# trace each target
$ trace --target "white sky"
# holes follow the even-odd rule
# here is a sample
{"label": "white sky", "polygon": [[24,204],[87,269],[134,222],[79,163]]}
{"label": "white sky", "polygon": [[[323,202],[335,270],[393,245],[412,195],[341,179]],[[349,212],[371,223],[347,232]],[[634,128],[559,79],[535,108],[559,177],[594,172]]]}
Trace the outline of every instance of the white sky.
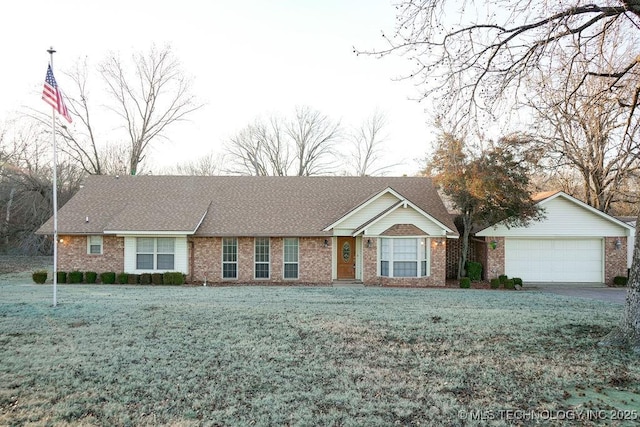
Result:
{"label": "white sky", "polygon": [[406,58],[391,57],[379,59],[354,55],[353,46],[363,49],[384,47],[381,31],[391,34],[394,28],[395,10],[390,0],[264,0],[221,1],[191,0],[176,1],[118,0],[107,2],[79,0],[24,0],[4,3],[0,10],[0,37],[3,41],[2,94],[0,98],[0,124],[27,106],[44,110],[48,108],[40,97],[48,60],[47,47],[55,47],[54,68],[57,81],[63,91],[70,83],[63,72],[72,68],[78,59],[85,57],[97,64],[110,50],[127,59],[133,51],[147,51],[154,43],[158,46],[170,43],[186,74],[192,76],[194,93],[206,106],[190,117],[192,121],[176,125],[170,132],[171,142],[157,146],[146,166],[154,169],[195,158],[211,151],[222,152],[222,143],[259,115],[280,114],[291,116],[296,106],[306,105],[348,125],[358,125],[376,109],[384,110],[388,119],[386,148],[390,163],[403,163],[392,170],[391,175],[414,174],[434,138],[423,104],[411,99],[419,94],[410,81],[399,82],[392,79],[409,72],[411,65]]}

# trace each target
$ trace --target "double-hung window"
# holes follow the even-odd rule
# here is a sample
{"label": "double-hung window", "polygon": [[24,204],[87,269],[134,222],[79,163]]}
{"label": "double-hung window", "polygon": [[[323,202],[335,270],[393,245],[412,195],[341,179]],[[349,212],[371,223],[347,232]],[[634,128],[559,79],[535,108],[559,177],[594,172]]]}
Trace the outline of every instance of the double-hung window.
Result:
{"label": "double-hung window", "polygon": [[387,277],[425,277],[430,274],[428,261],[429,251],[429,240],[417,238],[380,238],[380,275]]}
{"label": "double-hung window", "polygon": [[299,263],[299,240],[296,238],[284,238],[284,270],[283,275],[284,279],[298,279]]}
{"label": "double-hung window", "polygon": [[87,237],[87,253],[94,255],[99,255],[103,253],[103,237],[99,235],[92,235]]}
{"label": "double-hung window", "polygon": [[161,270],[170,270],[174,269],[175,261],[175,238],[156,238],[156,269]]}
{"label": "double-hung window", "polygon": [[254,254],[255,266],[255,279],[267,279],[271,276],[269,274],[270,258],[270,251],[269,238],[260,237],[255,239],[255,250]]}
{"label": "double-hung window", "polygon": [[228,279],[238,279],[238,245],[237,238],[223,238],[222,248],[223,246],[222,274],[223,278]]}
{"label": "double-hung window", "polygon": [[136,270],[173,270],[175,267],[175,238],[164,238],[140,237],[136,239]]}

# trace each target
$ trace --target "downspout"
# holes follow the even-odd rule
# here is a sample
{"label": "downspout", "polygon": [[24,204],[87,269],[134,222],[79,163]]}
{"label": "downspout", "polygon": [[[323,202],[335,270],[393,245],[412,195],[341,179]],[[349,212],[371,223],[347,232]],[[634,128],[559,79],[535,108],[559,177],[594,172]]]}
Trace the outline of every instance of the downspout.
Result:
{"label": "downspout", "polygon": [[190,257],[189,266],[190,264],[189,271],[190,281],[193,282],[194,280],[193,273],[194,275],[194,261],[195,263],[194,256],[194,243],[191,237],[190,236],[188,241],[189,243],[190,250],[189,259]]}

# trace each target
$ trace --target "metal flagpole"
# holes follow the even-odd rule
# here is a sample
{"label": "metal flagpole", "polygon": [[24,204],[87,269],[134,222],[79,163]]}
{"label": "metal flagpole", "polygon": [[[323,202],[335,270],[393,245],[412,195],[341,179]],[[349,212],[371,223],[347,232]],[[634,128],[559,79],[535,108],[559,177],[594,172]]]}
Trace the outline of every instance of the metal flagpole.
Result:
{"label": "metal flagpole", "polygon": [[[54,244],[53,249],[53,307],[57,307],[57,266],[58,244],[57,204],[57,157],[55,116],[55,108],[52,108],[52,131],[53,153],[53,230],[53,240]],[[53,55],[56,51],[51,47],[47,51],[50,55],[50,66],[53,72]]]}

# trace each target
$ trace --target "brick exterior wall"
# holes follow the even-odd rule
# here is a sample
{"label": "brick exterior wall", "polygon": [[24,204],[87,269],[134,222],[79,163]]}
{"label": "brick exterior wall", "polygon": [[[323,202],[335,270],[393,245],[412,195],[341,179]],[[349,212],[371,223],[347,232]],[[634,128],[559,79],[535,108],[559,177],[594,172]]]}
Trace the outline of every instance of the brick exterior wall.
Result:
{"label": "brick exterior wall", "polygon": [[[188,263],[190,273],[187,278],[189,282],[201,284],[205,281],[212,284],[242,284],[269,285],[274,284],[289,285],[312,284],[320,285],[332,283],[332,240],[328,237],[329,247],[324,247],[325,237],[307,237],[299,238],[299,279],[283,279],[283,249],[284,239],[279,237],[270,237],[270,279],[254,279],[254,238],[246,237],[238,239],[238,279],[222,279],[222,237],[190,237],[188,241]],[[59,243],[58,266],[59,271],[94,271],[99,274],[107,271],[124,272],[124,237],[103,236],[103,255],[87,254],[87,236],[60,236],[63,242]],[[439,238],[431,239],[430,263],[430,276],[422,278],[393,278],[377,277],[377,238],[371,238],[371,246],[367,247],[367,238],[363,238],[362,280],[365,285],[388,286],[412,286],[416,287],[435,286],[444,286],[446,274],[446,251],[447,239]]]}
{"label": "brick exterior wall", "polygon": [[[487,281],[497,277],[505,272],[505,241],[504,237],[487,237],[485,245],[483,266],[484,270],[484,276]],[[491,242],[495,241],[496,245],[495,249],[491,247]]]}
{"label": "brick exterior wall", "polygon": [[81,236],[59,235],[59,239],[63,239],[58,244],[58,270],[67,272],[74,271],[93,271],[99,274],[103,272],[112,271],[118,273],[123,272],[124,268],[124,238],[112,236],[103,236],[103,254],[87,254],[87,236]]}
{"label": "brick exterior wall", "polygon": [[[606,237],[604,243],[605,247],[604,254],[605,254],[604,273],[605,284],[610,286],[613,285],[614,276],[627,276],[627,236],[621,236],[619,237]],[[616,248],[616,242],[619,238],[620,242],[620,248]]]}
{"label": "brick exterior wall", "polygon": [[250,237],[238,238],[238,279],[227,279],[222,277],[222,237],[192,237],[189,241],[189,247],[192,252],[189,262],[191,273],[188,280],[195,283],[203,283],[206,279],[207,283],[220,284],[254,284],[258,285],[279,284],[330,284],[332,271],[331,245],[325,249],[324,244],[325,237],[306,237],[298,239],[299,244],[298,279],[284,279],[283,251],[284,239],[279,237],[270,237],[270,279],[254,279],[254,238]]}
{"label": "brick exterior wall", "polygon": [[390,227],[381,234],[384,236],[417,236],[424,235],[424,231],[412,224],[397,224]]}
{"label": "brick exterior wall", "polygon": [[[446,279],[457,279],[458,268],[462,251],[462,238],[456,239],[448,239],[446,249]],[[467,261],[481,262],[483,267],[482,276],[484,279],[485,277],[486,243],[477,241],[475,238],[471,238],[469,243],[467,255]]]}

